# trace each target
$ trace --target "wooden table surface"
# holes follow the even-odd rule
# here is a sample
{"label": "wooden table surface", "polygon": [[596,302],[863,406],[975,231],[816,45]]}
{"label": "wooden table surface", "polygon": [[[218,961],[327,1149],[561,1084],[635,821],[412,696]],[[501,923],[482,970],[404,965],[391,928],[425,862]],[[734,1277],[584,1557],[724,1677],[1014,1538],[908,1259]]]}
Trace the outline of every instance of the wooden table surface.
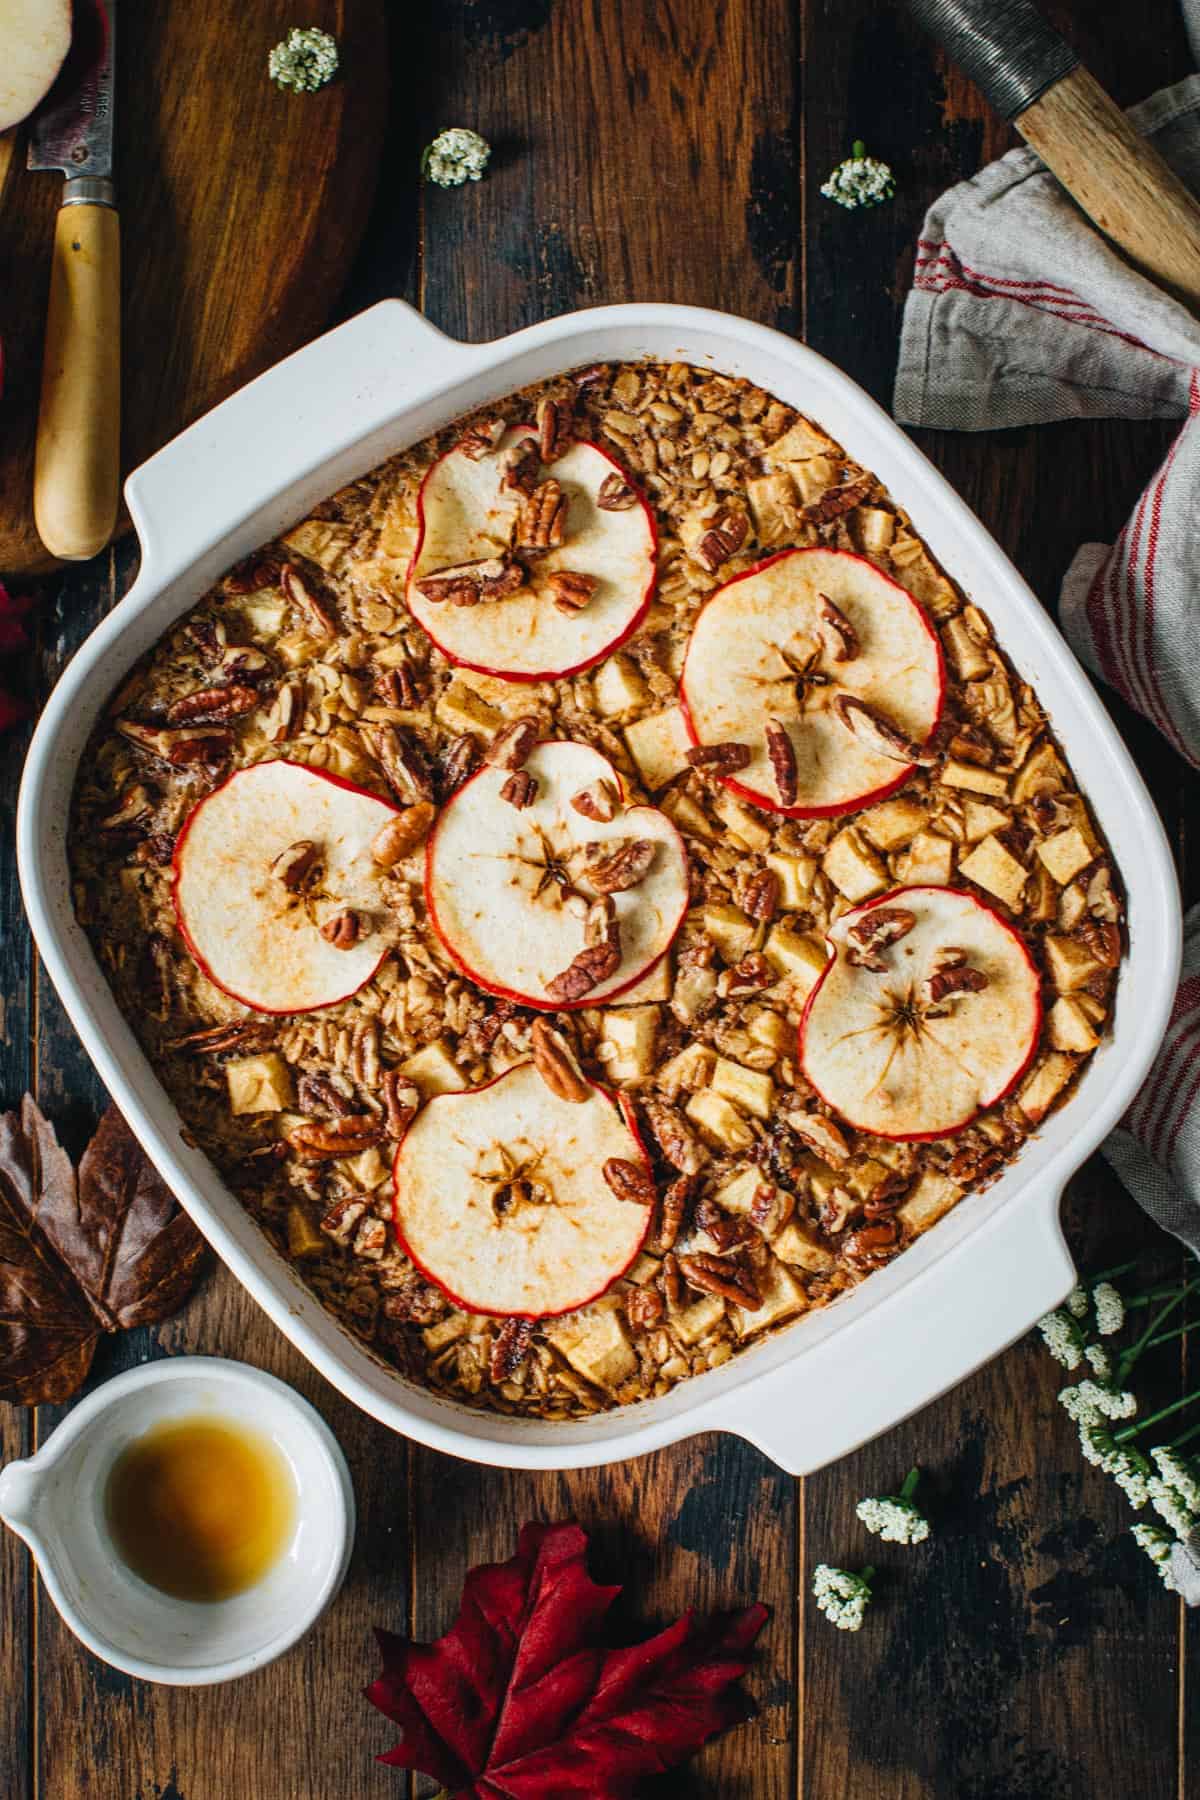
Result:
{"label": "wooden table surface", "polygon": [[[1200,1764],[1200,1614],[1186,1616],[1127,1534],[1133,1516],[1113,1484],[1082,1462],[1073,1429],[1054,1401],[1060,1371],[1026,1340],[920,1415],[836,1467],[797,1483],[736,1438],[713,1436],[597,1473],[535,1475],[479,1469],[408,1444],[356,1412],[313,1374],[224,1272],[216,1272],[177,1321],[104,1348],[93,1383],[139,1360],[188,1351],[244,1357],[285,1377],[316,1402],[343,1442],[357,1483],[361,1529],[342,1597],[303,1646],[271,1669],[221,1690],[169,1690],[125,1678],[82,1651],[39,1590],[26,1551],[7,1533],[0,1544],[0,1795],[5,1800],[365,1800],[429,1791],[374,1763],[390,1728],[359,1696],[373,1669],[372,1624],[433,1635],[447,1626],[467,1566],[510,1554],[522,1520],[576,1516],[593,1531],[599,1572],[627,1583],[623,1617],[650,1625],[684,1608],[765,1599],[773,1610],[753,1679],[760,1717],[645,1791],[676,1800],[1059,1800],[1183,1800]],[[444,0],[394,7],[393,122],[376,212],[342,311],[401,292],[452,334],[482,340],[578,306],[634,299],[702,302],[801,335],[887,402],[915,234],[930,198],[1007,147],[1010,136],[893,6],[861,0]],[[1049,603],[1077,543],[1113,537],[1170,438],[1168,425],[1088,424],[919,440]],[[21,929],[10,826],[23,743],[19,735],[1,744],[5,840],[0,868],[0,1099],[11,1105],[28,1085],[76,1151],[89,1133],[103,1094]],[[1129,103],[1190,69],[1174,0],[1077,0],[1048,9],[1119,99]],[[38,612],[36,681],[44,696],[69,655],[133,579],[137,551],[128,545],[46,585]],[[1092,1267],[1140,1249],[1157,1272],[1181,1265],[1095,1159],[1075,1180],[1067,1209],[1074,1240]],[[919,1550],[880,1546],[853,1519],[858,1496],[892,1489],[914,1461],[926,1469],[936,1537]],[[477,187],[420,197],[411,177],[420,144],[452,122],[476,125],[496,146],[491,175]],[[837,1633],[806,1598],[816,1561],[857,1566],[870,1555],[885,1571],[862,1633]],[[895,205],[849,214],[820,199],[819,183],[859,135],[897,169]],[[1180,850],[1196,784],[1148,726],[1113,705]],[[61,1416],[0,1407],[0,1460],[29,1452]],[[1182,1390],[1186,1353],[1171,1345],[1153,1375],[1165,1399]]]}

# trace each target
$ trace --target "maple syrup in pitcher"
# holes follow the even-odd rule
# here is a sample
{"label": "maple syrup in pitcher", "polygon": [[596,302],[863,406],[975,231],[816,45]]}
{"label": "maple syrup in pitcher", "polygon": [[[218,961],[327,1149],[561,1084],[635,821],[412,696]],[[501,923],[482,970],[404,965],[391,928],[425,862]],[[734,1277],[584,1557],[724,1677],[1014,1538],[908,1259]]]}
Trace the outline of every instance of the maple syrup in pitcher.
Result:
{"label": "maple syrup in pitcher", "polygon": [[217,1602],[231,1597],[258,1583],[285,1550],[293,1528],[296,1496],[290,1469],[281,1454],[267,1438],[234,1422],[203,1415],[165,1420],[129,1445],[114,1464],[107,1486],[106,1509],[109,1528],[119,1554],[134,1573],[169,1596],[190,1601]]}

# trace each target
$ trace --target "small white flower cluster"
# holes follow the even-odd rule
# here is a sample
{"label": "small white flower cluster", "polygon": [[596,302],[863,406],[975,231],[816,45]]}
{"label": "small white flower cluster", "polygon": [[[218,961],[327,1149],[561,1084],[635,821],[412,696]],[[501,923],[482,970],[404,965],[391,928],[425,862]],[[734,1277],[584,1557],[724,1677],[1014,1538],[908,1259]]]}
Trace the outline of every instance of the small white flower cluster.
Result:
{"label": "small white flower cluster", "polygon": [[865,155],[863,146],[856,142],[853,155],[838,165],[819,191],[823,196],[848,209],[877,205],[891,199],[896,191],[892,168],[881,160]]}
{"label": "small white flower cluster", "polygon": [[1084,1287],[1080,1284],[1076,1284],[1065,1301],[1066,1308],[1075,1318],[1080,1319],[1086,1316],[1088,1308],[1088,1296]]}
{"label": "small white flower cluster", "polygon": [[1125,1308],[1121,1295],[1110,1281],[1101,1281],[1092,1291],[1092,1302],[1094,1306],[1097,1330],[1101,1336],[1109,1336],[1121,1330],[1125,1321]]}
{"label": "small white flower cluster", "polygon": [[337,72],[339,59],[336,40],[329,34],[315,27],[290,29],[287,38],[270,49],[268,60],[269,77],[280,87],[299,93],[316,91],[329,82]]}
{"label": "small white flower cluster", "polygon": [[1158,1473],[1149,1477],[1147,1485],[1150,1502],[1159,1515],[1181,1540],[1186,1540],[1200,1522],[1200,1484],[1189,1461],[1167,1445],[1151,1449],[1150,1455]]}
{"label": "small white flower cluster", "polygon": [[491,154],[491,147],[483,137],[469,128],[456,127],[447,129],[436,136],[423,153],[421,164],[422,173],[436,185],[446,188],[461,185],[469,180],[477,181],[482,178]]}
{"label": "small white flower cluster", "polygon": [[1169,1533],[1154,1525],[1140,1523],[1132,1527],[1132,1536],[1156,1566],[1164,1585],[1168,1591],[1174,1592],[1178,1590],[1170,1568],[1170,1559],[1173,1541]]}
{"label": "small white flower cluster", "polygon": [[1080,1441],[1085,1460],[1112,1476],[1126,1494],[1136,1511],[1145,1505],[1149,1497],[1150,1465],[1139,1452],[1118,1444],[1107,1427],[1092,1422],[1080,1426]]}
{"label": "small white flower cluster", "polygon": [[1074,1371],[1083,1360],[1085,1345],[1083,1334],[1078,1324],[1068,1311],[1056,1309],[1038,1321],[1038,1329],[1050,1354],[1069,1372]]}
{"label": "small white flower cluster", "polygon": [[918,1544],[930,1537],[930,1522],[912,1502],[899,1496],[862,1499],[856,1507],[856,1515],[865,1526],[885,1541],[902,1544]]}
{"label": "small white flower cluster", "polygon": [[1137,1399],[1129,1390],[1119,1390],[1092,1379],[1086,1379],[1073,1386],[1069,1386],[1061,1390],[1058,1397],[1060,1403],[1071,1418],[1079,1424],[1087,1426],[1099,1424],[1102,1419],[1118,1420],[1131,1418],[1137,1414]]}
{"label": "small white flower cluster", "polygon": [[871,1587],[865,1574],[860,1575],[821,1563],[813,1571],[812,1592],[820,1611],[841,1630],[856,1631],[861,1628],[866,1608],[871,1599]]}

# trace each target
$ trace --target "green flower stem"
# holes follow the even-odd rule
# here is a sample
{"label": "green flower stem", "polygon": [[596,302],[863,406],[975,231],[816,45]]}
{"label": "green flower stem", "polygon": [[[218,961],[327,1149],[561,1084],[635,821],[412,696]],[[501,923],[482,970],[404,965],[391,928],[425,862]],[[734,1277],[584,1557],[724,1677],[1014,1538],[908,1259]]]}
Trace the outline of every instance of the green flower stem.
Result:
{"label": "green flower stem", "polygon": [[1086,1281],[1079,1284],[1089,1291],[1104,1281],[1111,1281],[1134,1270],[1137,1266],[1138,1259],[1132,1259],[1123,1263],[1101,1271],[1094,1275],[1089,1276]]}
{"label": "green flower stem", "polygon": [[1200,1396],[1200,1390],[1182,1398],[1144,1419],[1131,1424],[1114,1433],[1114,1441],[1119,1444],[1128,1441],[1161,1420],[1171,1416],[1195,1402]]}
{"label": "green flower stem", "polygon": [[[1174,1282],[1147,1290],[1124,1301],[1126,1311],[1153,1304],[1159,1300],[1178,1295],[1181,1291],[1179,1283]],[[1185,1285],[1183,1292],[1196,1285],[1195,1281]]]}
{"label": "green flower stem", "polygon": [[851,151],[852,157],[859,159],[864,158],[866,154],[866,148],[864,140],[860,139],[855,139],[852,144]]}
{"label": "green flower stem", "polygon": [[1159,1334],[1149,1340],[1148,1348],[1177,1339],[1196,1329],[1194,1323],[1185,1323],[1168,1331]]}
{"label": "green flower stem", "polygon": [[876,1573],[876,1568],[872,1565],[868,1565],[858,1572],[860,1579],[869,1586]]}
{"label": "green flower stem", "polygon": [[1193,1439],[1200,1435],[1200,1424],[1196,1424],[1185,1432],[1176,1436],[1172,1441],[1172,1448],[1179,1448]]}
{"label": "green flower stem", "polygon": [[1118,1365],[1117,1386],[1124,1387],[1131,1371],[1141,1353],[1166,1319],[1200,1283],[1194,1281],[1183,1285],[1149,1322],[1142,1335],[1122,1356]]}
{"label": "green flower stem", "polygon": [[914,1467],[906,1477],[897,1497],[901,1502],[910,1502],[918,1484],[920,1477],[919,1467]]}

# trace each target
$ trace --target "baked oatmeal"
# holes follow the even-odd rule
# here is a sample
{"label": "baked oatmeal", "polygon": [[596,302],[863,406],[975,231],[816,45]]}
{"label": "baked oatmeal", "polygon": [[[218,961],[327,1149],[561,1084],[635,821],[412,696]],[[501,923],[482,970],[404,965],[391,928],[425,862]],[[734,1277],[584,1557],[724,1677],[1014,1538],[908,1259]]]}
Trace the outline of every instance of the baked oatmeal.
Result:
{"label": "baked oatmeal", "polygon": [[345,1326],[408,1376],[482,1407],[563,1420],[664,1392],[853,1287],[1001,1171],[1071,1087],[1106,1031],[1122,942],[1122,899],[1111,859],[1035,695],[1007,659],[982,611],[940,571],[905,512],[815,423],[752,384],[681,364],[599,365],[510,396],[377,467],[230,572],[152,651],[115,696],[80,766],[71,836],[75,905],[116,994],[187,1125],[262,1228]]}

